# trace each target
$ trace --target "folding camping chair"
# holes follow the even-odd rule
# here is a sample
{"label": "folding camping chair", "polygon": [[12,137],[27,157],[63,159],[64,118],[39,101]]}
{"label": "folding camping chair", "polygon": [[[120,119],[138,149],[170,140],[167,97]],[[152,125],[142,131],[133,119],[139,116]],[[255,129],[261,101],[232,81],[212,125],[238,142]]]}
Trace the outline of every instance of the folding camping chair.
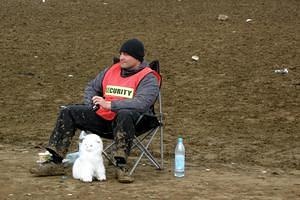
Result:
{"label": "folding camping chair", "polygon": [[[161,93],[159,90],[159,94],[155,103],[158,108],[158,113],[155,113],[155,104],[151,108],[154,114],[144,114],[140,116],[135,125],[136,129],[136,134],[133,139],[133,144],[130,150],[138,149],[140,154],[134,162],[132,166],[129,170],[129,175],[132,175],[135,170],[144,156],[159,170],[163,169],[164,162],[163,134],[163,121],[162,104]],[[155,137],[159,132],[160,134],[160,163],[150,151],[150,145],[153,141]],[[113,142],[106,146],[103,151],[103,155],[115,166],[117,166],[116,161],[111,156],[111,151],[115,144],[114,140]],[[150,68],[160,74],[160,69],[159,60],[154,60],[149,65]],[[114,63],[118,62],[118,59],[114,58]]]}

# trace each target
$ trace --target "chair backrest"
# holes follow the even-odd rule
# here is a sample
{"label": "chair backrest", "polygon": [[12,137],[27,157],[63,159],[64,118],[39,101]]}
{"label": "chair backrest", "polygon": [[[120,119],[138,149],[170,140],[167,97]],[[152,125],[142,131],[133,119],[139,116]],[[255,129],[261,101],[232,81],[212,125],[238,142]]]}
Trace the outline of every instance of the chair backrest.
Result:
{"label": "chair backrest", "polygon": [[160,74],[160,65],[158,60],[153,60],[155,61],[152,61],[149,65],[150,68],[155,71],[159,74]]}
{"label": "chair backrest", "polygon": [[[160,84],[159,86],[161,89],[162,77],[160,73],[160,64],[158,60],[153,60],[149,65],[150,68],[156,72],[157,72],[157,73],[160,77]],[[156,101],[158,102],[159,106],[159,115],[162,115],[162,111],[161,96],[161,92],[160,90]],[[151,107],[151,109],[155,115],[155,109],[153,104]],[[160,120],[161,122],[161,119]]]}

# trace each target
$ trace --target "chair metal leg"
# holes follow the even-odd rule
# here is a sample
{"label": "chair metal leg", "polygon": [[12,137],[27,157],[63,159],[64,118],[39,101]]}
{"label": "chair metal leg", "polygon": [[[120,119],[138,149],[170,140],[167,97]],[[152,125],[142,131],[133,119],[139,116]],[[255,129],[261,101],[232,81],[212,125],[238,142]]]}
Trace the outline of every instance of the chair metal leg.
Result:
{"label": "chair metal leg", "polygon": [[146,145],[145,147],[140,140],[136,137],[135,140],[136,141],[135,145],[140,149],[141,153],[137,160],[136,161],[129,174],[130,175],[134,172],[140,161],[143,156],[146,155],[147,157],[151,162],[157,169],[162,169],[161,165],[157,162],[157,161],[148,150],[148,148],[155,136],[159,127],[158,127],[151,136],[149,140]]}
{"label": "chair metal leg", "polygon": [[116,142],[113,142],[105,148],[102,153],[107,159],[109,161],[116,167],[117,167],[116,161],[115,160],[111,158],[112,157],[108,155],[106,151],[112,147],[115,143]]}
{"label": "chair metal leg", "polygon": [[[153,132],[155,133],[157,130],[156,129],[158,128],[154,128],[149,131],[147,132],[149,133],[145,133],[141,139],[139,140],[141,141],[145,141],[143,140],[147,137]],[[136,147],[136,143],[135,142],[131,148],[132,149],[134,149]],[[140,135],[139,137],[141,137]]]}
{"label": "chair metal leg", "polygon": [[[150,131],[142,137],[139,139],[138,137],[134,137],[132,149],[136,147],[141,151],[140,155],[139,155],[129,173],[129,175],[132,175],[135,170],[140,162],[140,161],[144,155],[148,158],[151,163],[158,169],[163,169],[164,160],[163,153],[163,132],[162,127],[156,127],[156,128]],[[158,131],[159,128],[160,130],[160,148],[161,158],[161,162],[159,163],[154,156],[150,153],[148,149]],[[113,142],[107,146],[103,151],[103,155],[116,167],[117,167],[116,161],[110,156],[108,155],[107,151],[112,148],[112,146],[116,143],[114,142]],[[150,137],[148,141],[144,144],[143,145],[143,141],[148,137]]]}
{"label": "chair metal leg", "polygon": [[163,138],[164,140],[163,135],[163,129],[164,128],[160,127],[160,147],[161,161],[161,167],[163,170],[164,166],[164,147],[163,144],[164,146],[163,142]]}

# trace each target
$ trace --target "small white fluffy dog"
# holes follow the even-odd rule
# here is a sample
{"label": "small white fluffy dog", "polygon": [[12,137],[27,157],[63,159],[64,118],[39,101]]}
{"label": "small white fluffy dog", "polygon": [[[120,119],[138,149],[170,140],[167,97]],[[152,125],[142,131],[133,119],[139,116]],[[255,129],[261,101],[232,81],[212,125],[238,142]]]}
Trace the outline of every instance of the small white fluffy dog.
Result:
{"label": "small white fluffy dog", "polygon": [[73,177],[74,179],[78,179],[84,182],[92,182],[93,178],[95,178],[100,181],[102,181],[106,180],[105,169],[102,156],[103,146],[102,140],[101,139],[98,135],[94,134],[89,134],[84,137],[84,138],[79,148],[79,156],[74,163],[72,171]]}

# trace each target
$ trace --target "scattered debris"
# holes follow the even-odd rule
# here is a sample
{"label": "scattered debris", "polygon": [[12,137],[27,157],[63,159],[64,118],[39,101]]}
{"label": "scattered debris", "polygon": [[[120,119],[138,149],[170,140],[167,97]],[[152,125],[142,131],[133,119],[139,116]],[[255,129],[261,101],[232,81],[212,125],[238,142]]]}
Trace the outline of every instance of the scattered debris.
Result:
{"label": "scattered debris", "polygon": [[218,16],[218,20],[223,21],[225,21],[229,19],[229,17],[227,15],[221,14]]}
{"label": "scattered debris", "polygon": [[16,74],[20,75],[25,76],[35,76],[35,74],[31,72],[19,72]]}
{"label": "scattered debris", "polygon": [[249,18],[247,19],[246,20],[247,24],[248,22],[252,22],[254,20],[250,18]]}
{"label": "scattered debris", "polygon": [[68,107],[64,105],[63,105],[59,107],[61,108],[59,109],[64,109]]}
{"label": "scattered debris", "polygon": [[73,77],[73,75],[71,74],[69,74],[68,77]]}
{"label": "scattered debris", "polygon": [[49,161],[51,158],[51,153],[47,151],[39,153],[38,152],[39,160],[35,161],[38,163],[43,163]]}
{"label": "scattered debris", "polygon": [[192,60],[197,61],[199,60],[199,56],[194,55],[193,57],[192,55]]}
{"label": "scattered debris", "polygon": [[280,175],[280,173],[276,171],[274,171],[270,174],[275,175]]}
{"label": "scattered debris", "polygon": [[208,172],[211,170],[207,168],[207,169],[204,170]]}
{"label": "scattered debris", "polygon": [[276,69],[274,72],[278,74],[288,74],[288,69],[286,68],[282,69]]}

